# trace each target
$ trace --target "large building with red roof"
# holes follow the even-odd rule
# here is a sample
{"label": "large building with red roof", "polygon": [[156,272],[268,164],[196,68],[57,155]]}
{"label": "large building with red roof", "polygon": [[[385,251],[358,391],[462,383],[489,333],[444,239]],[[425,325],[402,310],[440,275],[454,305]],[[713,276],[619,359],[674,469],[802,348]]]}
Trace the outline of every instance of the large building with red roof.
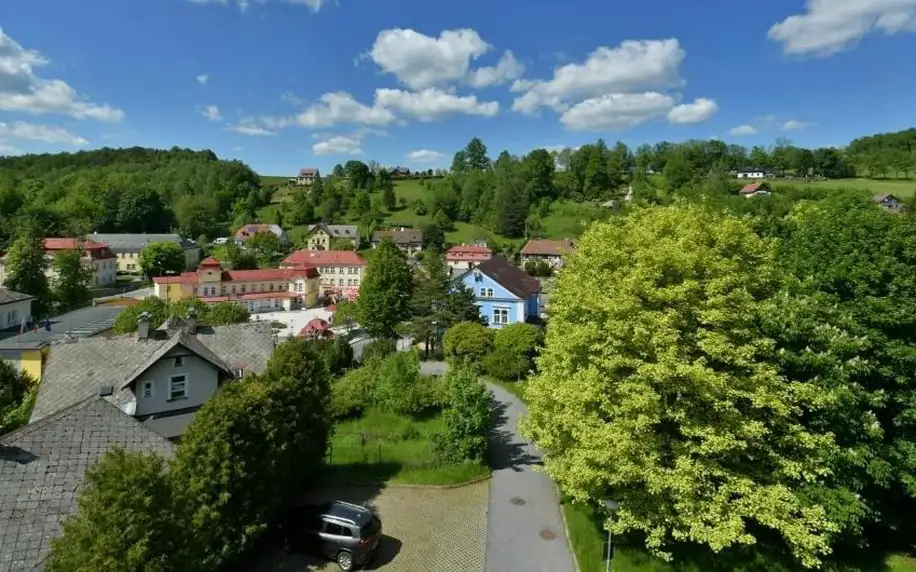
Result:
{"label": "large building with red roof", "polygon": [[244,270],[225,270],[217,259],[209,257],[202,261],[197,270],[172,276],[154,277],[154,296],[172,302],[195,297],[206,303],[231,302],[242,304],[251,312],[300,309],[317,306],[319,291],[319,274],[316,266],[305,264],[285,268]]}
{"label": "large building with red roof", "polygon": [[[91,270],[91,276],[90,287],[95,287],[115,284],[117,277],[118,263],[116,255],[112,252],[108,245],[95,241],[76,238],[59,238],[46,238],[43,242],[45,252],[49,262],[46,272],[49,278],[53,279],[56,275],[51,262],[56,254],[69,251],[81,250],[83,266]],[[5,264],[0,258],[0,285],[2,285],[6,278]]]}
{"label": "large building with red roof", "polygon": [[281,268],[296,268],[304,265],[316,267],[320,275],[319,283],[321,296],[325,298],[353,300],[358,296],[360,285],[365,273],[367,261],[353,251],[315,250],[302,249],[291,253],[281,264]]}
{"label": "large building with red roof", "polygon": [[479,245],[463,245],[452,246],[445,254],[446,263],[452,274],[459,274],[476,266],[492,257],[493,253],[488,247]]}

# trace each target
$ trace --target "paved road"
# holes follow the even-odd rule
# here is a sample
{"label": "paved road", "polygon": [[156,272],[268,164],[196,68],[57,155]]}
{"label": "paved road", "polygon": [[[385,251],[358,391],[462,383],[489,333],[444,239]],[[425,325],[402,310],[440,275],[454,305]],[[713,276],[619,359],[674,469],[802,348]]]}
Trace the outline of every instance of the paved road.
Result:
{"label": "paved road", "polygon": [[555,486],[548,476],[533,469],[540,464],[540,455],[531,444],[518,434],[517,426],[519,415],[526,412],[524,404],[509,392],[495,385],[488,385],[494,395],[494,431],[491,444],[491,461],[494,469],[489,494],[488,530],[485,572],[572,572],[576,570],[566,536]]}

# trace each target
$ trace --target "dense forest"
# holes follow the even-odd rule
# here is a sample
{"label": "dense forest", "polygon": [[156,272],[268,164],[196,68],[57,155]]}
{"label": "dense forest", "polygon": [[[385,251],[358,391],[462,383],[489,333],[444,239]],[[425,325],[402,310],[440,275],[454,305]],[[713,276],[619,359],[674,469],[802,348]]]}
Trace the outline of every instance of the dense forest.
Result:
{"label": "dense forest", "polygon": [[47,236],[81,234],[91,232],[164,232],[175,229],[190,237],[196,238],[202,235],[213,237],[226,232],[225,224],[233,212],[251,212],[270,201],[269,190],[262,190],[258,175],[241,162],[220,160],[213,152],[184,149],[157,150],[141,148],[115,149],[104,148],[92,151],[0,158],[0,249],[5,249],[15,233],[26,225],[36,227]]}

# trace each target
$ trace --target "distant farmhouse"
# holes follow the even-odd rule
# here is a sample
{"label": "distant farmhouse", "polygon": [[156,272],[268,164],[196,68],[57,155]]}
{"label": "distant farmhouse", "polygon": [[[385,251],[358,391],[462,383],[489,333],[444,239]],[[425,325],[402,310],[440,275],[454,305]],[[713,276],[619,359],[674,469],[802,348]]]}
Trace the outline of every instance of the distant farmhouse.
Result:
{"label": "distant farmhouse", "polygon": [[318,168],[302,168],[299,172],[298,176],[287,180],[287,184],[291,186],[311,186],[316,179],[320,178],[320,173]]}
{"label": "distant farmhouse", "polygon": [[277,236],[281,244],[285,245],[289,243],[287,233],[279,225],[275,224],[254,223],[241,226],[234,234],[235,243],[242,244],[251,238],[259,234],[272,233]]}
{"label": "distant farmhouse", "polygon": [[337,225],[318,223],[309,226],[303,238],[306,243],[306,249],[311,250],[331,250],[332,240],[345,240],[353,244],[354,249],[359,249],[360,243],[360,239],[357,225]]}
{"label": "distant farmhouse", "polygon": [[736,175],[738,179],[763,179],[772,177],[774,174],[772,170],[761,167],[745,167],[738,170]]}
{"label": "distant farmhouse", "polygon": [[743,196],[747,198],[758,196],[764,196],[772,194],[772,191],[766,183],[755,183],[746,185],[739,191],[739,195]]}
{"label": "distant farmhouse", "polygon": [[372,234],[371,241],[371,246],[374,250],[385,239],[391,239],[396,246],[410,256],[414,256],[421,251],[423,246],[422,233],[420,230],[407,228],[402,227],[394,230],[386,230],[376,231]]}
{"label": "distant farmhouse", "polygon": [[875,195],[872,200],[887,212],[896,213],[908,212],[909,208],[906,204],[894,195],[890,194]]}

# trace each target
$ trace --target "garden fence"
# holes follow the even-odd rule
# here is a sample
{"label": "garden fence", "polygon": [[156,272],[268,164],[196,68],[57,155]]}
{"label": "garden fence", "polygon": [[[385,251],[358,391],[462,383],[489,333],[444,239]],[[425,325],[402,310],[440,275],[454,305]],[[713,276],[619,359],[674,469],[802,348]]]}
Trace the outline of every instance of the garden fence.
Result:
{"label": "garden fence", "polygon": [[360,432],[336,432],[332,437],[328,450],[326,462],[330,465],[355,464],[368,464],[388,462],[395,462],[407,464],[422,464],[432,458],[432,452],[428,443],[415,441],[408,439],[399,439],[383,438]]}

